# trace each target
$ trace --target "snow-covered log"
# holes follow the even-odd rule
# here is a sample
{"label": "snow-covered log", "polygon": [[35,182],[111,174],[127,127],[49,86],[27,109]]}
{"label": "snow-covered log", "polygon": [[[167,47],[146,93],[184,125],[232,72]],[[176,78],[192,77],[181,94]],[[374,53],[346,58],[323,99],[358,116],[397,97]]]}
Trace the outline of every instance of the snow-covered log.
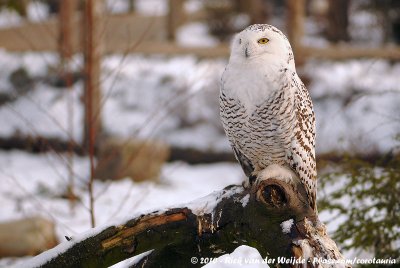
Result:
{"label": "snow-covered log", "polygon": [[[345,267],[339,264],[343,259],[335,244],[326,234],[316,215],[308,203],[304,189],[298,184],[296,188],[281,180],[268,179],[250,187],[233,185],[183,206],[141,215],[120,224],[95,229],[81,236],[73,238],[23,264],[24,267],[106,267],[141,253],[150,252],[132,267],[200,267],[202,258],[213,258],[231,252],[240,245],[248,245],[256,248],[262,256],[276,261],[285,259],[289,262],[280,267],[318,267],[315,262],[328,259],[336,265],[328,267]],[[303,266],[303,261],[309,261],[308,265]],[[194,256],[198,262],[193,264]]]}

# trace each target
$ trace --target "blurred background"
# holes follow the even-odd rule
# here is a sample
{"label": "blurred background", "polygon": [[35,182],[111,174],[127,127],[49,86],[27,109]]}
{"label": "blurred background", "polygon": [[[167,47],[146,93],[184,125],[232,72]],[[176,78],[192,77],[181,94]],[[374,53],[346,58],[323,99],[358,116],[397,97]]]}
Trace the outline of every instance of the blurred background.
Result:
{"label": "blurred background", "polygon": [[[184,203],[244,180],[244,175],[234,158],[219,119],[219,81],[229,56],[229,43],[232,35],[253,23],[267,23],[276,26],[288,36],[295,54],[297,71],[312,95],[317,121],[318,206],[321,218],[347,258],[391,258],[400,263],[400,159],[399,155],[400,121],[400,1],[386,0],[84,0],[0,0],[0,215],[0,267],[7,267],[53,246],[69,237],[99,225],[106,225],[142,212]],[[258,252],[248,247],[240,247],[235,254],[253,256]]]}

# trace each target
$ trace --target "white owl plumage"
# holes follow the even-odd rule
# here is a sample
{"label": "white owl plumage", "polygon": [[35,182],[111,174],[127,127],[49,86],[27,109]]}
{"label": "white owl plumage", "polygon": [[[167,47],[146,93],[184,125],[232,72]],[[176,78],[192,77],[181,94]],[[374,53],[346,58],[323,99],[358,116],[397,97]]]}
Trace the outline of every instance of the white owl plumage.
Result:
{"label": "white owl plumage", "polygon": [[298,179],[305,187],[310,205],[316,210],[316,195],[317,181],[315,151],[315,119],[312,103],[308,92],[296,72],[293,53],[289,42],[284,34],[275,27],[265,24],[256,24],[248,27],[233,38],[229,62],[222,76],[220,95],[220,113],[223,126],[237,159],[252,184],[252,178],[279,178],[291,182]]}

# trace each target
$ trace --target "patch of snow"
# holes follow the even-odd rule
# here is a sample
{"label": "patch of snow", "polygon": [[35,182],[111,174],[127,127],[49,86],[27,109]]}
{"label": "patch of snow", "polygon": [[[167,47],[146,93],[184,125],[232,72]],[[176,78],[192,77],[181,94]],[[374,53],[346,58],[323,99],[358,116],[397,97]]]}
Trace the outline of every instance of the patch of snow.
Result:
{"label": "patch of snow", "polygon": [[243,29],[249,25],[251,21],[251,19],[249,15],[248,14],[240,13],[242,14],[238,14],[231,19],[230,23],[232,24],[232,28],[235,29]]}
{"label": "patch of snow", "polygon": [[[104,109],[104,125],[112,134],[122,136],[138,136],[146,138],[157,138],[182,147],[209,148],[216,146],[223,147],[229,151],[229,146],[220,127],[218,98],[219,90],[219,80],[217,76],[222,73],[225,63],[221,61],[204,60],[200,61],[193,57],[178,57],[174,58],[129,56],[125,60],[125,64],[121,66],[121,56],[113,56],[106,59],[103,64],[107,70],[119,70],[116,74],[106,77],[104,86],[107,99]],[[141,98],[137,98],[140,94]]]}
{"label": "patch of snow", "polygon": [[243,207],[246,207],[250,199],[250,194],[248,194],[239,201],[241,202]]}
{"label": "patch of snow", "polygon": [[49,8],[46,4],[39,1],[30,1],[29,3],[28,1],[27,12],[27,17],[30,21],[37,22],[47,20],[49,16]]}
{"label": "patch of snow", "polygon": [[[326,225],[327,233],[331,235],[337,230],[337,227],[348,220],[345,216],[341,214],[336,211],[332,211],[324,210],[319,212],[318,213],[321,221]],[[343,188],[346,178],[343,174],[335,177],[335,180],[330,180],[330,183],[325,185],[325,187],[318,187],[317,196],[318,194],[318,199],[321,199],[331,195],[336,191]],[[347,196],[342,198],[342,199],[338,201],[341,204],[348,204],[354,201],[350,196]]]}
{"label": "patch of snow", "polygon": [[195,23],[186,24],[177,29],[176,37],[177,43],[183,46],[204,47],[212,47],[218,45],[219,43],[218,39],[209,35],[207,25],[204,23],[197,22]]}
{"label": "patch of snow", "polygon": [[222,191],[216,191],[200,199],[196,200],[193,202],[187,204],[187,207],[192,210],[193,213],[197,215],[208,214],[212,213],[214,210],[217,204],[222,200],[230,197],[243,191],[243,187],[241,186],[235,186],[235,187]]}
{"label": "patch of snow", "polygon": [[306,260],[306,261],[314,257],[313,250],[309,243],[306,239],[303,239],[301,240],[293,242],[300,247],[302,251],[302,259]]}
{"label": "patch of snow", "polygon": [[[42,216],[50,219],[55,223],[57,236],[61,241],[65,241],[64,236],[73,237],[70,242],[66,241],[54,250],[46,254],[47,257],[54,256],[59,251],[67,248],[73,243],[82,240],[101,229],[100,227],[87,231],[90,227],[90,219],[87,209],[89,201],[86,190],[87,181],[89,176],[89,162],[87,158],[75,157],[73,167],[76,188],[75,192],[79,197],[79,201],[75,204],[75,208],[71,210],[68,200],[60,197],[66,190],[68,183],[68,169],[65,155],[49,154],[33,154],[17,151],[4,152],[0,151],[0,179],[2,183],[0,190],[0,202],[2,206],[1,221],[16,219],[31,216]],[[171,207],[179,207],[179,203],[184,204],[206,195],[213,191],[220,190],[230,184],[240,184],[244,176],[239,165],[231,163],[224,163],[193,166],[180,162],[166,164],[163,168],[159,183],[148,182],[136,183],[127,178],[122,180],[110,182],[95,181],[94,185],[95,205],[95,215],[98,226],[107,226],[121,224],[134,217],[149,212],[156,211],[160,213]],[[208,199],[203,208],[212,208],[212,203],[218,199],[228,197],[228,192]],[[0,266],[11,261],[6,259],[0,261]],[[44,257],[41,257],[34,262],[42,262]],[[24,263],[18,267],[24,267]]]}
{"label": "patch of snow", "polygon": [[305,33],[302,38],[302,43],[311,47],[316,47],[321,48],[326,47],[329,45],[329,41],[324,37],[320,35],[324,30],[324,24],[319,21],[318,18],[312,17],[306,17],[305,20],[304,29],[305,27]]}
{"label": "patch of snow", "polygon": [[143,253],[135,256],[131,258],[125,260],[121,262],[111,266],[108,268],[127,268],[131,267],[136,264],[144,258],[153,252],[153,250],[149,250],[149,251]]}
{"label": "patch of snow", "polygon": [[[162,0],[134,0],[134,6],[135,12],[140,14],[153,16],[156,15],[166,15],[168,11],[168,1]],[[129,0],[107,0],[106,3],[107,10],[112,13],[125,13],[129,11]],[[196,0],[190,0],[184,2],[184,7],[185,11],[189,13],[193,13],[202,9],[203,7],[203,2]]]}
{"label": "patch of snow", "polygon": [[168,1],[160,0],[135,0],[135,8],[137,12],[146,15],[166,15],[168,11]]}
{"label": "patch of snow", "polygon": [[282,232],[285,234],[287,234],[291,232],[291,229],[294,223],[294,220],[293,219],[289,219],[289,220],[282,222],[280,225],[282,229]]}
{"label": "patch of snow", "polygon": [[[75,126],[82,124],[83,108],[80,102],[81,91],[82,87],[77,83],[72,91],[57,91],[44,84],[36,85],[37,89],[24,96],[20,97],[14,102],[6,105],[0,106],[0,122],[3,126],[0,130],[0,136],[7,137],[17,134],[18,135],[58,137],[64,139],[68,139],[70,132],[68,128],[68,117],[73,115],[68,114],[68,98],[72,98],[72,104],[74,112],[73,122]],[[74,128],[74,132],[72,136],[76,141],[80,141],[82,133],[80,128]]]}
{"label": "patch of snow", "polygon": [[203,1],[193,0],[188,0],[184,2],[184,7],[185,11],[189,13],[193,13],[199,11],[204,8],[204,4]]}
{"label": "patch of snow", "polygon": [[202,267],[207,268],[225,268],[238,267],[265,268],[269,267],[268,264],[263,263],[263,258],[257,250],[251,247],[242,245],[236,248],[232,253],[223,255],[211,261],[206,265]]}
{"label": "patch of snow", "polygon": [[20,25],[22,23],[22,19],[21,17],[16,11],[4,8],[3,7],[0,11],[0,28],[5,28],[9,27],[16,26]]}
{"label": "patch of snow", "polygon": [[343,62],[310,61],[305,68],[307,74],[313,79],[309,87],[315,110],[317,127],[317,153],[325,153],[334,151],[339,152],[345,151],[362,153],[387,152],[397,145],[395,138],[400,130],[398,123],[400,119],[396,114],[400,114],[400,93],[399,78],[397,74],[400,69],[400,64],[392,64],[384,60],[352,60]]}
{"label": "patch of snow", "polygon": [[[57,233],[62,241],[65,235],[72,236],[89,228],[89,216],[86,209],[88,202],[86,187],[89,171],[89,163],[87,158],[75,157],[73,164],[76,188],[76,193],[83,200],[75,206],[75,213],[71,213],[67,200],[59,197],[63,194],[68,184],[68,168],[65,154],[46,154],[34,155],[18,151],[6,152],[0,152],[0,177],[2,184],[0,191],[0,201],[4,206],[0,215],[0,220],[17,219],[21,217],[40,215],[51,218],[57,225]],[[124,219],[136,211],[154,211],[162,207],[166,208],[177,205],[177,203],[186,203],[206,195],[213,191],[222,189],[229,184],[240,184],[244,176],[239,165],[232,163],[223,163],[208,165],[201,165],[191,166],[184,163],[177,162],[164,165],[159,184],[149,183],[134,183],[129,178],[111,183],[107,182],[95,181],[94,192],[96,196],[96,206],[101,213],[96,213],[97,223],[102,225],[114,220]]]}
{"label": "patch of snow", "polygon": [[349,16],[349,25],[348,30],[352,40],[359,45],[368,46],[375,46],[381,44],[384,40],[384,32],[382,29],[382,25],[377,15],[369,11],[364,10],[362,11],[353,12],[351,16]]}
{"label": "patch of snow", "polygon": [[108,0],[104,3],[106,3],[106,8],[108,12],[113,13],[125,13],[129,11],[129,1],[125,0]]}

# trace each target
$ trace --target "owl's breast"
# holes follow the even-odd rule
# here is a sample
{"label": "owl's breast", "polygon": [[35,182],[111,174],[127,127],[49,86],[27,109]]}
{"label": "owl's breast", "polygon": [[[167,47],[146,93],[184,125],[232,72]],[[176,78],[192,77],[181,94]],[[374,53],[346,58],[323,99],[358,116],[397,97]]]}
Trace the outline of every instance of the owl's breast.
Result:
{"label": "owl's breast", "polygon": [[239,101],[245,108],[247,112],[252,113],[257,107],[270,98],[273,93],[280,90],[280,86],[282,77],[280,75],[276,75],[275,72],[280,72],[274,69],[270,70],[264,66],[242,66],[228,65],[222,77],[222,87],[226,95]]}
{"label": "owl's breast", "polygon": [[265,71],[256,70],[240,72],[236,68],[231,69],[227,68],[222,79],[221,94],[225,100],[222,104],[221,116],[225,130],[232,144],[248,157],[255,167],[262,168],[274,163],[283,164],[287,162],[287,151],[289,150],[295,125],[294,100],[294,92],[284,71],[271,76],[265,75]]}
{"label": "owl's breast", "polygon": [[249,158],[255,167],[261,169],[273,163],[284,164],[287,162],[286,153],[290,147],[292,136],[291,127],[293,130],[290,120],[283,116],[283,111],[279,111],[283,105],[280,101],[276,99],[276,94],[272,94],[272,99],[264,102],[263,105],[258,106],[251,112],[246,111],[246,107],[237,100],[233,99],[225,99],[222,103],[221,117],[225,131],[231,143]]}
{"label": "owl's breast", "polygon": [[255,110],[249,118],[246,127],[248,130],[249,135],[247,139],[253,145],[246,149],[251,156],[261,169],[273,163],[284,164],[287,160],[287,152],[290,148],[291,140],[293,139],[291,130],[289,130],[295,126],[290,121],[282,118],[279,114],[280,105],[274,105],[273,103],[269,103],[263,107],[260,107]]}

